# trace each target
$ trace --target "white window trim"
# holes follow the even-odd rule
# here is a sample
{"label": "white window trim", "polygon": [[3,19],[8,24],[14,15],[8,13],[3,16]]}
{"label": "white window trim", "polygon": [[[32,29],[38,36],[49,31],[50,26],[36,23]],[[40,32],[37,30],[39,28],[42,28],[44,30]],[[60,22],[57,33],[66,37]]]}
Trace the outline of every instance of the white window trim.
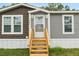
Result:
{"label": "white window trim", "polygon": [[[63,29],[62,27],[63,33],[64,34],[74,34],[74,15],[62,15],[62,23]],[[71,16],[72,18],[72,32],[65,32],[64,29],[64,16]]]}
{"label": "white window trim", "polygon": [[[2,34],[23,34],[23,15],[2,15]],[[13,32],[14,29],[13,24],[12,20],[13,21],[12,19],[11,23],[11,32],[4,32],[4,25],[3,27],[4,23],[4,17],[11,17],[13,19],[14,16],[21,16],[21,32]]]}
{"label": "white window trim", "polygon": [[50,39],[51,38],[50,31],[51,31],[50,26],[50,19],[51,21],[50,17],[50,13],[48,13],[48,36],[49,34],[48,38]]}

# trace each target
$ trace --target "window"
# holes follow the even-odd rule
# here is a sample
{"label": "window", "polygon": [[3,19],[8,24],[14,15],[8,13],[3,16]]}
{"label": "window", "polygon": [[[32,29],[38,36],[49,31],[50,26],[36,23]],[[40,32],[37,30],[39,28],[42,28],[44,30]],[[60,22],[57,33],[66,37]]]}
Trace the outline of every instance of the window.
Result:
{"label": "window", "polygon": [[35,20],[37,24],[35,26],[36,32],[43,32],[43,16],[36,16],[36,20]]}
{"label": "window", "polygon": [[34,27],[36,28],[36,32],[43,32],[43,24],[38,24]]}
{"label": "window", "polygon": [[43,30],[45,26],[45,22],[44,15],[35,15],[34,23],[35,27],[35,31],[38,32],[43,32]]}
{"label": "window", "polygon": [[14,32],[21,32],[21,17],[19,15],[18,17],[14,17]]}
{"label": "window", "polygon": [[11,17],[4,17],[4,32],[11,32]]}
{"label": "window", "polygon": [[73,15],[63,15],[63,33],[66,34],[73,34],[74,30],[74,27],[73,29],[74,25],[73,20]]}
{"label": "window", "polygon": [[23,16],[21,15],[3,15],[2,18],[2,34],[22,34],[23,32]]}

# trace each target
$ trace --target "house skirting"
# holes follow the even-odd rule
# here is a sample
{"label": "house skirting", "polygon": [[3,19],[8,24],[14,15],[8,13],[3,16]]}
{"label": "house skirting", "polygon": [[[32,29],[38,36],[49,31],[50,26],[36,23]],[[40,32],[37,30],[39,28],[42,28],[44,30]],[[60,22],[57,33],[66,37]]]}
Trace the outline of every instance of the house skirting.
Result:
{"label": "house skirting", "polygon": [[[70,39],[66,38],[68,39],[64,39],[58,38],[60,39],[51,39],[49,40],[49,44],[51,48],[59,47],[66,48],[79,48],[79,38],[75,39],[76,38],[72,39],[68,38]],[[9,49],[16,48],[28,48],[28,46],[29,42],[30,44],[29,39],[0,39],[0,48],[11,48]]]}
{"label": "house skirting", "polygon": [[49,40],[50,46],[51,48],[54,47],[52,48],[56,47],[69,48],[79,48],[79,38],[72,38],[74,39],[69,38],[65,39],[60,38],[58,39],[53,39]]}
{"label": "house skirting", "polygon": [[27,43],[28,45],[28,39],[0,39],[0,48],[27,48],[28,47]]}

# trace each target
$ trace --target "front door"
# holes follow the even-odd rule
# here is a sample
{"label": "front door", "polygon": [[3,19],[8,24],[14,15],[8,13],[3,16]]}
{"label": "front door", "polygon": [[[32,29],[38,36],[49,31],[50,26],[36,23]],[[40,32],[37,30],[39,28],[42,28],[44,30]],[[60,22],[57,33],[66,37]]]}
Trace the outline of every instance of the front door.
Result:
{"label": "front door", "polygon": [[45,25],[45,16],[43,15],[35,15],[34,20],[34,35],[37,39],[38,38],[44,37],[44,33]]}

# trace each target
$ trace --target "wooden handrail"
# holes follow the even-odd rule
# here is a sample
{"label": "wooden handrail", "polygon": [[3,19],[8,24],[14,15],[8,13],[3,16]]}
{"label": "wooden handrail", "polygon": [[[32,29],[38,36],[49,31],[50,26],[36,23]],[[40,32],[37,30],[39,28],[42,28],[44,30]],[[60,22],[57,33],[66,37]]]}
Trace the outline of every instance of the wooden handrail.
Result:
{"label": "wooden handrail", "polygon": [[[31,30],[31,32],[30,32],[30,36],[29,36],[30,37],[30,43],[31,43],[31,41],[34,38],[34,29]],[[47,28],[44,29],[44,34],[45,34],[45,37],[47,41],[50,41],[48,40],[49,38],[48,38],[48,31]],[[48,43],[49,43],[49,42]]]}
{"label": "wooden handrail", "polygon": [[[49,29],[45,28],[45,35],[48,47],[49,49],[49,41],[48,38],[49,40],[48,35],[48,30]],[[48,53],[49,55],[49,52]]]}
{"label": "wooden handrail", "polygon": [[[30,48],[29,54],[31,52],[31,48],[32,40],[34,37],[34,32],[35,34],[34,29],[31,29],[29,39],[30,37],[30,43],[29,47],[30,45],[29,50]],[[48,47],[47,45],[48,48],[49,46],[49,42],[48,38],[49,40],[48,35],[48,29],[46,27],[44,30],[45,39],[47,42]],[[48,54],[49,54],[49,53],[48,52]]]}
{"label": "wooden handrail", "polygon": [[46,27],[44,33],[45,31],[45,37],[48,38],[48,31]]}
{"label": "wooden handrail", "polygon": [[[29,39],[30,39],[29,48],[31,51],[31,47],[30,47],[32,43],[33,33],[34,35],[34,31],[35,30],[31,29]],[[30,55],[30,50],[29,53]]]}
{"label": "wooden handrail", "polygon": [[49,29],[45,28],[45,36],[49,46],[50,46],[49,42],[48,38],[49,40],[48,34],[48,30]]}
{"label": "wooden handrail", "polygon": [[[34,36],[33,37],[34,33],[34,31],[35,30],[31,29],[30,36],[30,41],[31,41],[31,40]],[[30,42],[30,43],[31,43],[31,42]]]}
{"label": "wooden handrail", "polygon": [[[44,29],[44,34],[47,41],[49,38],[48,38],[48,31],[47,28]],[[34,38],[34,29],[31,30],[29,38],[30,37],[30,41],[31,41],[31,39],[33,39]],[[32,43],[30,42],[30,43]]]}

